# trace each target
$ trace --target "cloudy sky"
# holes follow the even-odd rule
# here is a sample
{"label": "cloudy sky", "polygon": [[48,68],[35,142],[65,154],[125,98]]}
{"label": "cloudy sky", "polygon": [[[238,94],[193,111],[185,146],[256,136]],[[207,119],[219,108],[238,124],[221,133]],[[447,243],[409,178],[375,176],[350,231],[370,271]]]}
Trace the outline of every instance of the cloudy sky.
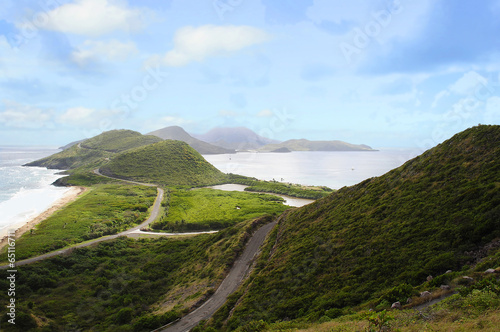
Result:
{"label": "cloudy sky", "polygon": [[61,145],[111,129],[128,128],[144,133],[170,125],[180,125],[191,133],[203,133],[214,127],[245,126],[265,136],[281,140],[293,138],[337,139],[379,147],[432,147],[458,132],[479,123],[500,124],[500,0],[348,0],[70,0],[3,0],[0,10],[0,145]]}

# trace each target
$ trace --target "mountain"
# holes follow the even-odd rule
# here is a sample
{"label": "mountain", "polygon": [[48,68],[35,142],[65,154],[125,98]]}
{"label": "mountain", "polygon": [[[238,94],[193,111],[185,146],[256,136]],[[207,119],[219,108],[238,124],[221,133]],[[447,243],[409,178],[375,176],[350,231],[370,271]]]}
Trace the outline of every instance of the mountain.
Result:
{"label": "mountain", "polygon": [[249,129],[244,127],[222,128],[218,127],[213,129],[206,133],[201,135],[195,135],[193,136],[201,140],[227,149],[242,150],[255,150],[267,144],[278,143],[278,141],[263,137]]}
{"label": "mountain", "polygon": [[498,251],[500,232],[500,126],[479,126],[468,129],[382,176],[366,180],[352,187],[345,187],[326,197],[304,207],[286,212],[278,220],[278,224],[268,238],[252,275],[216,316],[216,326],[226,323],[229,330],[250,321],[283,321],[299,318],[314,321],[325,315],[336,315],[368,301],[374,306],[387,301],[405,300],[415,292],[413,287],[424,283],[429,275],[435,276],[430,285],[438,288],[460,274],[446,273],[447,270],[459,271],[467,269],[494,248]]}
{"label": "mountain", "polygon": [[218,154],[235,153],[234,149],[228,149],[218,146],[213,145],[195,138],[190,135],[182,128],[178,126],[172,126],[161,129],[148,133],[148,135],[153,135],[163,139],[177,140],[185,142],[188,144],[201,154]]}
{"label": "mountain", "polygon": [[165,185],[180,185],[199,186],[220,183],[226,179],[225,175],[209,163],[195,150],[186,143],[181,141],[169,140],[159,142],[127,151],[117,155],[106,164],[99,168],[102,174],[120,178]]}
{"label": "mountain", "polygon": [[269,144],[260,148],[260,151],[270,152],[279,149],[285,148],[291,151],[375,151],[370,146],[364,145],[358,145],[352,144],[337,140],[331,141],[312,141],[305,139],[293,139],[281,143],[273,144]]}

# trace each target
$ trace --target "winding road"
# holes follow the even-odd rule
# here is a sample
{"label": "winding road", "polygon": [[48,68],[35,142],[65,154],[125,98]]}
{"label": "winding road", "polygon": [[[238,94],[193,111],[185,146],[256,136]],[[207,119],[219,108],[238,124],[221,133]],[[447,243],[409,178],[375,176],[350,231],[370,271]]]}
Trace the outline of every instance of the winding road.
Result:
{"label": "winding road", "polygon": [[[227,276],[220,285],[215,292],[204,304],[181,319],[175,322],[155,330],[152,332],[180,332],[189,331],[201,321],[209,318],[225,303],[227,299],[242,283],[249,272],[251,266],[269,232],[273,229],[277,222],[275,221],[259,228],[252,236],[248,242],[241,256],[236,260]],[[164,190],[153,184],[149,184],[119,179],[119,180],[135,184],[153,187],[156,186],[158,193],[153,206],[150,216],[142,223],[132,228],[114,235],[99,238],[67,248],[35,257],[16,262],[15,266],[22,266],[67,253],[76,248],[86,247],[101,242],[110,240],[122,236],[127,236],[134,233],[139,233],[157,235],[180,235],[209,233],[213,233],[217,231],[192,233],[165,233],[143,232],[139,230],[151,223],[157,218],[164,195]],[[98,175],[114,179],[116,179],[111,177],[102,175],[97,168],[94,173]],[[9,269],[10,265],[2,265],[0,269]]]}
{"label": "winding road", "polygon": [[201,320],[205,320],[209,318],[225,303],[227,299],[242,283],[247,275],[254,260],[260,248],[269,232],[273,229],[277,222],[275,221],[259,228],[254,234],[247,244],[243,253],[234,264],[229,273],[213,295],[201,306],[178,321],[172,324],[157,329],[151,332],[181,332],[188,331],[197,325]]}
{"label": "winding road", "polygon": [[[101,174],[97,168],[94,173],[98,175],[126,182],[134,184],[152,187],[157,187],[157,195],[150,216],[142,223],[130,229],[113,235],[102,237],[59,250],[27,259],[15,262],[15,266],[22,266],[67,253],[76,248],[83,248],[97,243],[114,239],[123,236],[130,236],[134,234],[139,234],[163,236],[195,235],[209,233],[213,233],[216,231],[207,232],[185,233],[166,233],[144,232],[140,230],[145,227],[155,220],[158,216],[161,204],[164,194],[164,190],[154,184],[150,184],[114,178],[107,176]],[[10,268],[10,265],[1,265],[0,270]]]}

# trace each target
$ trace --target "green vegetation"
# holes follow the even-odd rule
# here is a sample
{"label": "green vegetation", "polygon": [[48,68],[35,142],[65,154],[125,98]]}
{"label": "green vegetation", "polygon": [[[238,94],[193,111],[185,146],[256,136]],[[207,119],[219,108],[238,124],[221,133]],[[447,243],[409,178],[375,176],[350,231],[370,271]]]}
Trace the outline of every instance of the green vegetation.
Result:
{"label": "green vegetation", "polygon": [[[216,315],[214,325],[218,330],[225,326],[231,330],[250,321],[276,322],[281,320],[298,319],[316,321],[333,309],[353,308],[369,301],[374,306],[379,305],[387,292],[395,287],[402,287],[396,294],[405,289],[402,285],[406,284],[413,287],[422,283],[428,275],[441,275],[448,269],[460,271],[464,266],[474,264],[485,246],[500,236],[500,126],[478,126],[461,133],[383,176],[367,180],[355,186],[342,189],[300,209],[290,211],[283,215],[264,248],[254,273],[241,288]],[[233,305],[237,305],[229,318],[229,310]]]}
{"label": "green vegetation", "polygon": [[165,207],[165,214],[160,221],[152,225],[152,229],[171,231],[195,231],[219,229],[227,227],[241,221],[251,219],[267,214],[279,214],[289,207],[282,204],[283,199],[277,196],[261,194],[238,192],[228,192],[224,191],[202,188],[194,190],[172,190],[169,192],[170,198],[170,202],[161,204]]}
{"label": "green vegetation", "polygon": [[81,145],[82,148],[98,150],[116,153],[135,148],[155,143],[161,141],[162,139],[158,137],[150,135],[143,135],[137,132],[129,130],[112,130],[101,134],[82,142]]}
{"label": "green vegetation", "polygon": [[233,174],[228,174],[228,182],[230,183],[247,185],[246,191],[261,192],[274,193],[294,197],[310,199],[318,199],[326,196],[333,192],[333,190],[325,186],[305,186],[297,184],[283,183],[275,181],[264,181],[244,176]]}
{"label": "green vegetation", "polygon": [[[52,258],[32,265],[18,267],[16,283],[16,325],[7,324],[5,313],[8,299],[7,292],[0,292],[2,331],[26,331],[38,325],[37,331],[143,331],[150,331],[174,320],[185,313],[199,301],[207,298],[222,280],[230,267],[243,250],[252,232],[270,220],[269,216],[252,221],[243,222],[216,234],[176,239],[171,238],[145,239],[135,240],[122,237],[87,248],[75,249],[71,255]],[[9,289],[9,281],[3,277],[0,281],[0,289]]]}
{"label": "green vegetation", "polygon": [[[80,198],[63,209],[57,212],[36,226],[32,232],[27,232],[16,241],[16,259],[18,260],[35,256],[87,240],[118,233],[134,226],[145,220],[149,214],[148,209],[153,205],[157,192],[155,188],[140,186],[107,184],[95,186]],[[0,261],[6,262],[6,247],[0,256]]]}
{"label": "green vegetation", "polygon": [[186,143],[179,141],[168,140],[126,151],[116,156],[108,163],[100,168],[103,174],[125,179],[131,179],[136,181],[154,183],[167,186],[181,185],[190,186],[201,186],[222,183],[226,179],[226,175],[207,162],[203,157]]}
{"label": "green vegetation", "polygon": [[84,141],[58,153],[42,159],[26,164],[26,166],[40,166],[55,169],[74,170],[72,169],[81,168],[91,170],[98,167],[114,156],[119,152],[157,142],[162,140],[154,136],[144,136],[137,132],[126,130],[114,130],[106,132]]}
{"label": "green vegetation", "polygon": [[[479,281],[469,286],[460,288],[458,293],[449,297],[434,305],[416,310],[382,310],[378,312],[374,311],[361,310],[357,312],[347,311],[340,317],[330,317],[326,315],[321,318],[319,323],[310,323],[303,321],[293,321],[273,323],[258,322],[254,321],[239,328],[238,331],[247,331],[248,326],[260,324],[258,331],[299,331],[308,332],[355,331],[472,331],[478,330],[496,332],[500,323],[500,276],[474,273],[474,277]],[[203,328],[197,328],[198,331],[203,331]]]}

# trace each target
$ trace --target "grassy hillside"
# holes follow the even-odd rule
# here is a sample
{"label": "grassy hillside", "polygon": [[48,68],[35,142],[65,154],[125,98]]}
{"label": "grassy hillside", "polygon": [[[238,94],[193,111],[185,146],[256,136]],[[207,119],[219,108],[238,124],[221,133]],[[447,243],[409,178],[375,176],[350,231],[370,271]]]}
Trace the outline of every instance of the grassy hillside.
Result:
{"label": "grassy hillside", "polygon": [[168,140],[124,152],[116,156],[107,164],[99,169],[104,174],[126,179],[131,179],[139,181],[171,186],[176,185],[199,186],[219,183],[225,180],[226,176],[209,163],[197,152],[186,143],[179,141]]}
{"label": "grassy hillside", "polygon": [[[414,286],[426,281],[427,276],[441,276],[448,270],[460,270],[474,263],[488,252],[486,245],[494,246],[500,235],[500,126],[479,126],[467,130],[381,177],[369,179],[355,186],[344,188],[303,208],[285,212],[267,243],[253,275],[231,300],[226,308],[220,310],[215,319],[219,330],[224,322],[231,329],[253,320],[277,321],[302,318],[314,321],[332,311],[356,306],[370,300],[375,306],[383,299],[390,302],[412,294]],[[446,282],[446,277],[436,277],[436,283]],[[236,307],[229,317],[229,308],[236,303]]]}
{"label": "grassy hillside", "polygon": [[352,144],[337,140],[329,141],[312,141],[304,139],[293,139],[281,143],[273,144],[266,145],[258,150],[265,151],[275,151],[281,149],[287,149],[291,151],[374,151],[371,147],[362,144],[360,145]]}
{"label": "grassy hillside", "polygon": [[119,152],[138,147],[158,142],[160,138],[152,136],[144,136],[137,132],[129,130],[112,130],[101,134],[76,144],[60,152],[42,159],[26,164],[26,166],[37,166],[46,167],[50,169],[59,169],[70,170],[78,168],[83,168],[90,169],[95,168],[106,162],[109,158],[113,158],[117,152]]}
{"label": "grassy hillside", "polygon": [[[241,223],[215,234],[184,238],[166,238],[133,240],[123,237],[87,248],[75,249],[71,255],[52,258],[38,263],[17,268],[16,281],[16,325],[7,324],[6,308],[9,298],[6,291],[0,293],[2,331],[93,331],[148,332],[178,318],[199,302],[212,294],[244,247],[252,232],[263,224],[269,222],[270,217]],[[9,279],[0,278],[0,287],[5,290],[9,289]]]}
{"label": "grassy hillside", "polygon": [[98,150],[118,153],[130,149],[162,141],[159,137],[148,135],[143,135],[137,132],[129,130],[112,130],[101,134],[80,143],[82,148]]}

